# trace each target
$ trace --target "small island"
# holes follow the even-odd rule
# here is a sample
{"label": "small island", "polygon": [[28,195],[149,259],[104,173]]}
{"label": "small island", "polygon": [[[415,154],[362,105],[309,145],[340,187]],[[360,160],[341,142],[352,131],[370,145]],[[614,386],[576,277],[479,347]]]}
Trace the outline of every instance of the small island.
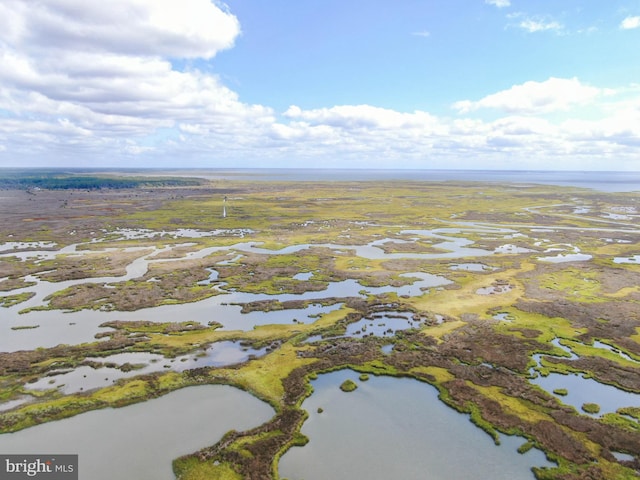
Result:
{"label": "small island", "polygon": [[340,386],[340,389],[345,392],[351,392],[357,389],[358,387],[356,383],[350,379],[346,379]]}

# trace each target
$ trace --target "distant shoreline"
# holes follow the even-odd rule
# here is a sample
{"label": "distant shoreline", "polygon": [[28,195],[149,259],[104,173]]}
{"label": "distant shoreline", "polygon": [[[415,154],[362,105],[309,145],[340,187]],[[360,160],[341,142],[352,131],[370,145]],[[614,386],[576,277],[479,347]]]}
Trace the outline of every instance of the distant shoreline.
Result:
{"label": "distant shoreline", "polygon": [[64,173],[69,174],[103,174],[121,176],[150,176],[196,177],[211,180],[286,181],[304,182],[311,181],[422,181],[427,182],[460,181],[490,182],[522,184],[544,184],[585,188],[607,192],[625,192],[640,191],[640,172],[624,171],[563,171],[533,170],[481,170],[371,169],[274,168],[88,168],[11,168],[1,167],[0,178],[10,174],[14,175],[18,173],[52,175]]}

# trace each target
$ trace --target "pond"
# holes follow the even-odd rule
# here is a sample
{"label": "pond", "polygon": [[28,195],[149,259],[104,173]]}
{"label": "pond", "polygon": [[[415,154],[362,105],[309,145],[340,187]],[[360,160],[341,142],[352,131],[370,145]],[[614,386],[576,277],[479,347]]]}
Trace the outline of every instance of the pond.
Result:
{"label": "pond", "polygon": [[[567,374],[551,373],[546,376],[540,376],[533,367],[530,372],[531,376],[530,382],[539,386],[548,392],[553,393],[562,403],[572,406],[581,413],[596,417],[606,413],[615,413],[619,408],[636,406],[640,404],[640,395],[622,390],[610,385],[601,383],[593,379],[587,378],[580,374]],[[556,338],[550,343],[568,353],[568,359],[577,359],[578,357],[571,349],[564,345]],[[597,403],[601,410],[597,413],[587,413],[581,410],[584,403]],[[537,354],[532,357],[539,366],[543,355]],[[566,395],[561,395],[553,392],[560,390],[566,390]],[[595,342],[594,346],[599,347],[606,344]]]}
{"label": "pond", "polygon": [[597,403],[600,407],[600,411],[595,414],[587,414],[592,416],[597,417],[605,413],[615,413],[619,408],[628,407],[634,407],[640,405],[640,395],[622,390],[610,385],[600,383],[593,379],[585,378],[581,375],[571,374],[565,375],[556,373],[552,373],[545,377],[539,376],[530,381],[551,393],[558,389],[567,389],[567,395],[555,395],[562,403],[572,406],[580,413],[586,414],[581,408],[584,403]]}
{"label": "pond", "polygon": [[171,463],[177,457],[214,444],[230,429],[243,430],[255,427],[269,420],[274,412],[269,405],[240,390],[227,386],[206,385],[186,388],[149,401],[117,409],[105,409],[86,413],[67,419],[36,426],[19,432],[0,435],[0,450],[5,454],[79,454],[79,478],[97,480],[131,479],[140,480],[175,480]]}
{"label": "pond", "polygon": [[631,255],[627,257],[615,257],[613,260],[614,263],[619,264],[640,264],[640,255]]}
{"label": "pond", "polygon": [[[385,377],[372,377],[366,382],[358,381],[358,374],[348,370],[322,375],[313,382],[314,393],[302,405],[310,414],[301,431],[311,440],[305,447],[293,447],[279,460],[280,477],[292,480],[360,479],[375,480],[399,479],[408,480],[438,479],[493,480],[534,480],[534,475],[530,469],[534,466],[551,466],[541,451],[532,450],[521,456],[516,450],[525,440],[501,435],[502,446],[496,446],[490,436],[472,424],[468,417],[448,407],[437,398],[437,391],[434,387],[414,380]],[[359,388],[349,393],[342,392],[338,387],[347,377],[357,382]]]}

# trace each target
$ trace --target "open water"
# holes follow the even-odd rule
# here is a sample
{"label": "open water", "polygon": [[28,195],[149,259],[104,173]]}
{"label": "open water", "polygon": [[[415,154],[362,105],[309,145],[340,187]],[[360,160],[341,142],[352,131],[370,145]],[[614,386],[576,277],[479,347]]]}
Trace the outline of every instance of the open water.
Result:
{"label": "open water", "polygon": [[264,181],[382,181],[403,180],[433,182],[450,181],[470,181],[500,183],[543,184],[578,187],[610,192],[640,191],[640,171],[547,171],[503,170],[424,170],[398,169],[219,169],[199,170],[180,170],[178,174],[216,179]]}

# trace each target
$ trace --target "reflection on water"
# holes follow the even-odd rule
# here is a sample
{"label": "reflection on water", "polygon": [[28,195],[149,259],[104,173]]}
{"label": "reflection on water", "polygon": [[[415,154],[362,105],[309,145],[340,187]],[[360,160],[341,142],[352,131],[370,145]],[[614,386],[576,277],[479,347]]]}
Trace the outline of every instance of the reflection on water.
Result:
{"label": "reflection on water", "polygon": [[498,447],[489,436],[470,422],[467,415],[460,414],[439,401],[435,387],[413,380],[384,377],[372,377],[368,382],[358,382],[358,389],[349,393],[342,392],[338,387],[345,379],[350,378],[357,381],[358,375],[350,370],[321,375],[313,384],[314,392],[302,405],[310,414],[301,431],[311,440],[305,447],[293,447],[281,459],[279,465],[280,477],[293,480],[360,479],[365,480],[411,479],[520,480],[534,480],[531,466],[550,466],[542,452],[533,449],[524,455],[517,454],[517,449],[525,440],[501,436],[502,445]]}
{"label": "reflection on water", "polygon": [[56,454],[79,454],[79,478],[97,480],[131,479],[140,480],[175,480],[170,463],[175,458],[214,444],[230,429],[243,430],[257,426],[267,421],[273,414],[272,408],[267,404],[240,390],[227,386],[206,385],[186,388],[146,402],[117,409],[110,408],[86,413],[67,419],[36,426],[16,433],[0,435],[0,451],[4,454],[40,454],[54,450]]}

